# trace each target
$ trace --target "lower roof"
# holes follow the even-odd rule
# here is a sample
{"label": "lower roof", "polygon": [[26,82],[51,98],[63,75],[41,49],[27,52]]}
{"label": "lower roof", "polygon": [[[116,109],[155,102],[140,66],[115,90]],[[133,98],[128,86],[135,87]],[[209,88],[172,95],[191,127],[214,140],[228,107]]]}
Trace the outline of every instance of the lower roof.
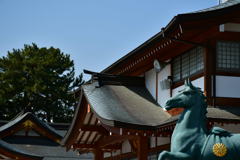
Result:
{"label": "lower roof", "polygon": [[17,144],[13,144],[11,145],[15,147],[13,148],[17,148],[34,154],[38,154],[45,158],[42,159],[45,160],[91,160],[93,159],[93,155],[91,154],[84,154],[80,156],[76,151],[68,151],[67,153],[66,149],[60,146],[53,146],[35,145],[31,145]]}
{"label": "lower roof", "polygon": [[[232,110],[236,110],[231,108],[233,107],[216,107],[208,106],[207,110],[207,114],[206,115],[209,121],[217,122],[234,123],[240,123],[240,115],[239,110],[237,113],[230,111]],[[158,127],[158,128],[164,125],[166,125],[170,123],[176,123],[180,115],[176,115],[178,116],[173,116],[167,120],[159,126]],[[235,106],[234,108],[236,108]]]}
{"label": "lower roof", "polygon": [[1,140],[0,141],[0,154],[1,154],[8,157],[10,155],[9,159],[10,158],[15,158],[17,157],[19,159],[27,159],[38,160],[42,160],[43,158],[43,156],[41,156],[38,154],[34,154],[31,152],[27,152],[17,148],[12,145],[5,142]]}

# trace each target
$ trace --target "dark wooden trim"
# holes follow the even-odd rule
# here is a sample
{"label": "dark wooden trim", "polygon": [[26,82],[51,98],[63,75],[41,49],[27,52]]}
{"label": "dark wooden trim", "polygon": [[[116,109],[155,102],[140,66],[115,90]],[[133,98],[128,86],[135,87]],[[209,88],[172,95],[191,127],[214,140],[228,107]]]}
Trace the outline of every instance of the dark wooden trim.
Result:
{"label": "dark wooden trim", "polygon": [[[87,138],[86,139],[87,144],[89,140],[89,139],[93,133],[94,132],[90,132]],[[91,127],[100,127],[95,125],[97,125],[97,118],[94,125],[91,125]],[[101,129],[103,128],[98,128],[98,131],[96,132],[102,132]]]}
{"label": "dark wooden trim", "polygon": [[148,137],[144,136],[139,136],[138,143],[137,156],[138,160],[147,160],[149,150],[148,141]]}
{"label": "dark wooden trim", "polygon": [[158,82],[159,84],[158,79],[158,73],[156,72],[155,71],[156,77],[155,81],[156,79],[156,100],[158,103]]}
{"label": "dark wooden trim", "polygon": [[105,128],[101,126],[91,125],[85,125],[80,128],[82,131],[88,131],[95,132],[93,131],[99,132],[99,133],[104,135],[108,135],[109,133]]}
{"label": "dark wooden trim", "polygon": [[204,59],[204,91],[206,98],[207,96],[207,101],[208,105],[210,105],[214,106],[215,101],[214,96],[215,98],[215,79],[216,61],[216,44],[215,40],[213,41],[209,41],[207,46],[209,47],[205,48]]}
{"label": "dark wooden trim", "polygon": [[[170,71],[171,83],[173,83],[173,73],[172,60],[170,63]],[[170,92],[169,90],[170,94],[170,97],[172,97],[172,94],[173,88],[171,84],[170,88]]]}
{"label": "dark wooden trim", "polygon": [[79,103],[75,112],[75,114],[71,125],[67,133],[61,143],[65,146],[67,151],[71,148],[72,144],[74,144],[77,138],[79,133],[79,129],[83,124],[83,122],[86,116],[87,112],[87,106],[88,104],[86,99],[82,91],[80,96]]}
{"label": "dark wooden trim", "polygon": [[94,154],[94,160],[103,160],[104,158],[104,153],[100,148],[96,148],[96,150],[95,148],[93,152]]}
{"label": "dark wooden trim", "polygon": [[[189,77],[191,81],[195,80],[204,76],[204,71],[201,71],[200,73],[193,75]],[[184,80],[181,80],[181,81],[173,83],[172,87],[170,88],[174,89],[180,86],[184,85]]]}
{"label": "dark wooden trim", "polygon": [[230,107],[231,106],[236,107],[240,107],[240,98],[233,98],[221,97],[217,97],[215,98],[216,102],[215,101],[217,107],[218,106],[229,106]]}
{"label": "dark wooden trim", "polygon": [[223,76],[229,76],[236,77],[240,77],[240,72],[236,72],[226,71],[216,71],[216,75]]}
{"label": "dark wooden trim", "polygon": [[73,144],[73,148],[78,148],[76,149],[83,148],[87,148],[91,149],[95,147],[95,145],[91,144]]}
{"label": "dark wooden trim", "polygon": [[[87,130],[88,132],[87,128],[86,130],[83,130],[83,134],[81,136],[78,141],[78,143],[80,143],[84,136],[86,132]],[[91,122],[93,115],[93,114],[92,112],[88,120],[87,124],[86,126],[85,124],[85,128],[88,124],[89,126],[90,121]],[[82,123],[84,123],[84,121],[86,117],[86,116],[85,114],[85,118],[84,118]],[[83,127],[81,126],[79,129],[80,129]],[[89,134],[90,134],[90,133],[89,132]]]}
{"label": "dark wooden trim", "polygon": [[135,139],[137,137],[135,136],[120,136],[115,135],[111,136],[107,136],[101,139],[97,142],[96,141],[96,146],[100,148],[104,148],[106,146],[114,144],[118,142],[121,142],[125,140],[131,139]]}

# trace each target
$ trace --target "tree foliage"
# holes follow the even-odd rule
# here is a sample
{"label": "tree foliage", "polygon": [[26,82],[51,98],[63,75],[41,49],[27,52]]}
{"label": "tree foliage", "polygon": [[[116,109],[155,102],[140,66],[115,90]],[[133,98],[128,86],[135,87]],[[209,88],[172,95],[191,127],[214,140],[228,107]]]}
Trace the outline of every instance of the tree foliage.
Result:
{"label": "tree foliage", "polygon": [[12,118],[22,111],[30,110],[40,117],[49,121],[52,119],[56,122],[66,122],[70,120],[73,114],[73,107],[76,102],[73,92],[76,88],[83,84],[82,74],[75,78],[74,64],[73,60],[71,60],[69,55],[62,53],[59,49],[51,47],[49,48],[40,48],[35,44],[30,45],[24,45],[24,49],[15,49],[7,54],[7,56],[0,58],[0,113],[1,119],[10,119]]}

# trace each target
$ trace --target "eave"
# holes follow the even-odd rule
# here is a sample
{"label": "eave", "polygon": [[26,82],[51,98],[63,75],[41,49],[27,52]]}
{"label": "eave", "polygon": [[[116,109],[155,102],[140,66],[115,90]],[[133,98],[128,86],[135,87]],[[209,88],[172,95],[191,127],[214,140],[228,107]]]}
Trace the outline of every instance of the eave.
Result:
{"label": "eave", "polygon": [[[202,44],[204,40],[196,40],[192,39],[192,35],[197,36],[201,35],[207,32],[211,28],[216,27],[221,24],[234,21],[239,21],[240,7],[239,1],[236,1],[236,4],[232,5],[233,4],[226,5],[223,7],[217,7],[206,10],[184,14],[180,14],[174,17],[168,24],[165,28],[138,47],[102,71],[101,73],[108,73],[122,75],[133,75],[129,72],[134,72],[140,68],[142,63],[146,64],[147,58],[148,60],[150,56],[152,60],[153,59],[164,56],[167,56],[163,54],[170,53],[169,49],[173,48],[179,45],[179,42],[172,40],[171,41],[171,37],[179,40],[186,40],[191,42],[196,43]],[[195,45],[180,43],[180,44],[185,46],[185,48],[190,48]],[[153,67],[152,64],[149,64],[148,69]]]}

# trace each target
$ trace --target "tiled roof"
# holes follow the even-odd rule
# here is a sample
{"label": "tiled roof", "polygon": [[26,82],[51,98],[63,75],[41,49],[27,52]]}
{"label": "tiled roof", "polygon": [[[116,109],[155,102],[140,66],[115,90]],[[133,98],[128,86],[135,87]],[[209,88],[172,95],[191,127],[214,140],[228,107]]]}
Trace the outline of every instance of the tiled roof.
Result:
{"label": "tiled roof", "polygon": [[172,20],[166,25],[168,26],[163,27],[163,30],[159,32],[146,41],[142,44],[112,64],[100,72],[103,73],[111,73],[113,69],[122,63],[127,59],[129,59],[135,55],[141,50],[145,47],[148,46],[155,41],[160,39],[164,39],[163,34],[163,33],[166,34],[166,32],[172,32],[173,28],[183,22],[190,20],[190,21],[194,20],[197,21],[200,19],[202,19],[212,17],[214,20],[216,17],[220,17],[225,14],[234,10],[239,10],[240,6],[240,0],[228,0],[227,2],[223,3],[220,4],[213,7],[192,12],[185,13],[179,14],[172,18]]}
{"label": "tiled roof", "polygon": [[28,152],[40,155],[44,157],[43,160],[90,160],[93,158],[92,154],[88,154],[78,155],[78,153],[73,151],[70,151],[66,152],[66,150],[64,147],[58,146],[53,146],[35,145],[31,145],[17,144],[13,144],[14,147]]}
{"label": "tiled roof", "polygon": [[5,134],[3,133],[8,132],[14,128],[16,126],[21,124],[28,120],[30,120],[40,127],[44,129],[47,132],[53,135],[59,139],[63,138],[62,137],[61,135],[57,133],[57,131],[46,123],[45,123],[37,118],[36,116],[29,112],[26,113],[22,115],[19,115],[18,117],[4,125],[0,127],[0,135]]}
{"label": "tiled roof", "polygon": [[[38,154],[34,154],[31,152],[27,152],[23,150],[17,148],[12,145],[5,142],[1,140],[0,141],[0,150],[5,152],[4,153],[6,153],[6,152],[17,157],[22,156],[20,157],[30,158],[34,160],[39,160],[43,159],[43,156],[41,156]],[[4,154],[2,153],[0,153],[2,154]],[[11,156],[10,158],[12,158]]]}
{"label": "tiled roof", "polygon": [[201,13],[206,12],[219,10],[225,8],[236,5],[240,4],[240,0],[228,0],[227,2],[223,3],[220,4],[212,7],[196,11],[187,13],[188,14],[197,13]]}
{"label": "tiled roof", "polygon": [[129,124],[128,126],[134,125],[143,128],[148,128],[153,126],[157,126],[170,117],[170,115],[161,108],[156,102],[148,91],[144,86],[133,86],[111,85],[106,85],[99,87],[101,88],[96,88],[96,81],[95,83],[84,85],[83,88],[84,95],[85,95],[88,102],[93,110],[102,122],[112,126]]}

